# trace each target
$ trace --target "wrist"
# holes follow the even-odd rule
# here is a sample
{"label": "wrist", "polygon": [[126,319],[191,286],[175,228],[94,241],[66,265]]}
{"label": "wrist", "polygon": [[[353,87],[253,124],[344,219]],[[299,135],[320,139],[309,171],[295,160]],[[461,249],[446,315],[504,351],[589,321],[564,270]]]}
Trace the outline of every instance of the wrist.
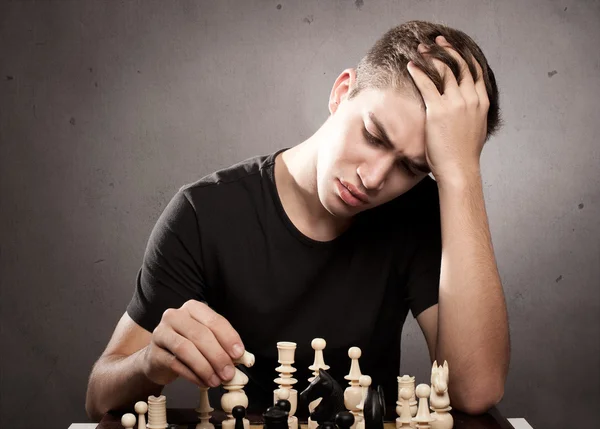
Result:
{"label": "wrist", "polygon": [[451,169],[441,173],[433,173],[439,188],[463,188],[472,184],[481,182],[481,171],[479,165],[475,166]]}
{"label": "wrist", "polygon": [[134,373],[146,380],[147,382],[156,385],[160,385],[154,381],[152,375],[153,372],[148,358],[147,357],[149,345],[139,350],[133,354],[134,362]]}

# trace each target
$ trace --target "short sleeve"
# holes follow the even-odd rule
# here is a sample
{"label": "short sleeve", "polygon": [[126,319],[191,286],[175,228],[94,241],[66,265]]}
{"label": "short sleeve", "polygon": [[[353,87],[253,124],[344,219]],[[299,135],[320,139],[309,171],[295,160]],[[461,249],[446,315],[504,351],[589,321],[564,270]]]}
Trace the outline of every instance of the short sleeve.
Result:
{"label": "short sleeve", "polygon": [[412,315],[416,318],[421,312],[438,303],[441,265],[441,253],[442,249],[440,212],[438,199],[437,204],[428,204],[426,213],[422,214],[414,223],[412,230],[413,236],[412,240],[415,244],[415,250],[408,268],[406,296]]}
{"label": "short sleeve", "polygon": [[141,268],[138,272],[135,290],[127,309],[129,316],[138,324],[150,332],[158,325],[165,310],[169,308],[178,308],[191,299],[204,301],[204,281],[201,263],[201,252],[199,230],[195,211],[183,192],[179,191],[171,200],[159,218],[152,231],[146,248]]}

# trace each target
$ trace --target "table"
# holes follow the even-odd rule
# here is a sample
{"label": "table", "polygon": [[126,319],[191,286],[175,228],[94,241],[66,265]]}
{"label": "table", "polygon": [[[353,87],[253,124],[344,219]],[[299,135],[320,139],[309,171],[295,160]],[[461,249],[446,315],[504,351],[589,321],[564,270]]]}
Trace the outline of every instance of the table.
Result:
{"label": "table", "polygon": [[[488,413],[481,416],[471,416],[458,412],[452,411],[454,418],[454,429],[533,429],[523,418],[509,419],[504,418],[496,408],[492,408]],[[167,419],[169,423],[175,423],[179,425],[181,429],[194,429],[197,419],[197,413],[192,409],[179,409],[169,408],[167,411]],[[121,413],[107,413],[98,425],[94,424],[77,426],[71,425],[70,429],[123,429],[120,423]],[[248,416],[251,423],[256,429],[262,428],[260,416],[253,416]],[[385,422],[385,429],[395,429],[395,424],[392,422]],[[301,425],[304,429],[306,425]]]}

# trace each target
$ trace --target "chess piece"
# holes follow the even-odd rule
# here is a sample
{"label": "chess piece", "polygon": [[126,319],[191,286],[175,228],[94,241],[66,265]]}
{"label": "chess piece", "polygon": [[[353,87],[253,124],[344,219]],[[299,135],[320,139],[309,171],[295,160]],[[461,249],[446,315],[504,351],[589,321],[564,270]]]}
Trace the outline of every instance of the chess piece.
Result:
{"label": "chess piece", "polygon": [[234,417],[235,421],[234,429],[244,429],[244,419],[246,414],[246,410],[244,406],[239,405],[232,408],[232,416]]}
{"label": "chess piece", "polygon": [[366,397],[363,404],[364,425],[366,429],[384,429],[385,403],[383,390],[381,386],[378,386],[377,389],[368,388]]}
{"label": "chess piece", "polygon": [[208,392],[209,388],[201,386],[199,388],[199,405],[195,410],[198,414],[199,423],[195,427],[195,429],[214,429],[214,425],[210,422],[211,414],[214,410],[210,405]]}
{"label": "chess piece", "polygon": [[288,423],[289,429],[298,429],[298,418],[294,415],[297,409],[298,397],[298,391],[292,388],[298,381],[293,377],[293,373],[297,371],[292,365],[294,362],[294,355],[296,347],[296,343],[290,342],[278,342],[277,347],[280,366],[275,369],[279,372],[279,377],[273,381],[278,384],[278,388],[274,392],[274,403],[281,399],[288,400],[290,404],[290,409],[288,410]]}
{"label": "chess piece", "polygon": [[404,375],[401,377],[397,377],[398,385],[398,401],[395,403],[400,407],[402,407],[402,403],[400,400],[400,390],[403,388],[408,388],[411,393],[411,397],[409,401],[410,407],[411,416],[415,417],[417,413],[417,401],[415,395],[415,378],[408,375]]}
{"label": "chess piece", "polygon": [[135,411],[138,415],[138,429],[146,429],[146,426],[145,415],[148,410],[148,406],[146,402],[142,401],[138,401],[134,406]]}
{"label": "chess piece", "polygon": [[430,389],[429,385],[425,384],[419,384],[415,390],[416,394],[418,398],[418,407],[417,414],[412,420],[416,425],[415,427],[419,429],[431,429],[430,423],[435,420],[431,417],[428,406],[428,398],[430,394]]}
{"label": "chess piece", "polygon": [[275,406],[269,407],[263,415],[264,424],[263,429],[288,429],[288,413]]}
{"label": "chess piece", "polygon": [[240,357],[233,360],[234,365],[243,365],[249,368],[253,366],[255,362],[255,356],[251,353],[247,351],[245,351],[243,355]]}
{"label": "chess piece", "polygon": [[362,399],[362,389],[360,386],[359,381],[361,374],[359,363],[359,359],[361,356],[361,349],[357,347],[351,347],[348,352],[348,355],[351,360],[351,365],[349,373],[344,378],[349,381],[349,387],[346,388],[344,392],[344,404],[347,410],[353,414],[354,418],[354,422],[351,429],[354,429],[358,423],[358,418],[357,418],[359,411],[357,407]]}
{"label": "chess piece", "polygon": [[[318,376],[320,368],[321,369],[327,370],[331,368],[325,364],[323,351],[326,346],[326,341],[321,338],[316,338],[311,341],[311,346],[315,352],[315,356],[313,364],[309,366],[309,370],[313,371],[312,377],[308,378],[309,384]],[[320,399],[318,399],[309,403],[309,413],[312,413],[314,409],[319,405]],[[308,422],[308,429],[317,429],[318,424],[309,417]]]}
{"label": "chess piece", "polygon": [[344,394],[342,387],[337,382],[326,370],[321,369],[318,374],[304,391],[299,395],[304,403],[312,401],[318,398],[322,398],[320,402],[313,410],[310,415],[310,419],[320,425],[326,422],[333,422],[337,413],[341,411],[345,411],[343,398]]}
{"label": "chess piece", "polygon": [[335,425],[336,423],[338,429],[350,429],[354,424],[355,419],[354,414],[348,411],[343,411],[338,413],[335,417]]}
{"label": "chess piece", "polygon": [[158,397],[152,396],[148,396],[148,421],[146,427],[149,429],[166,429],[168,425],[166,417],[166,397],[162,395]]}
{"label": "chess piece", "polygon": [[132,429],[135,425],[136,421],[136,417],[131,413],[127,413],[123,415],[121,419],[121,423],[125,429]]}
{"label": "chess piece", "polygon": [[396,429],[407,429],[411,427],[412,419],[409,402],[413,394],[409,388],[401,388],[399,394],[399,400],[402,406],[396,407],[396,411],[399,417],[396,420]]}
{"label": "chess piece", "polygon": [[355,426],[356,429],[365,429],[364,414],[364,403],[370,386],[372,382],[371,376],[366,375],[362,375],[359,379],[359,384],[362,390],[361,402],[357,405],[358,413],[357,417],[358,421]]}
{"label": "chess piece", "polygon": [[[274,406],[288,413],[288,417],[289,417],[289,413],[291,409],[291,404],[289,400],[286,399],[289,395],[287,391],[285,391],[281,394],[284,396],[282,399],[277,400]],[[289,420],[288,423],[289,425]]]}
{"label": "chess piece", "polygon": [[[253,366],[255,362],[255,356],[246,350],[240,358],[233,360],[233,363],[236,364],[234,377],[230,380],[222,383],[222,386],[227,392],[221,396],[221,406],[227,415],[226,419],[222,422],[222,429],[234,429],[235,425],[235,420],[232,414],[233,408],[239,405],[248,408],[248,398],[243,389],[249,381],[247,375],[237,368],[237,365],[243,365],[247,367]],[[248,419],[243,418],[244,429],[249,429],[250,425]]]}
{"label": "chess piece", "polygon": [[448,362],[445,360],[443,366],[438,366],[435,360],[432,366],[431,379],[430,407],[433,412],[430,416],[435,419],[431,424],[431,429],[452,429],[453,425],[453,416],[449,413],[452,408],[450,405],[450,400],[448,391],[449,373]]}

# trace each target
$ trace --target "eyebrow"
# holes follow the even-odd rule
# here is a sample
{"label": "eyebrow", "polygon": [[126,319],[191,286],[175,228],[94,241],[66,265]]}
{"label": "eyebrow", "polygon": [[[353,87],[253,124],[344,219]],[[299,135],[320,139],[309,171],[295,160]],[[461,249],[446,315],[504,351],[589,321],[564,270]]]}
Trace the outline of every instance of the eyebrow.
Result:
{"label": "eyebrow", "polygon": [[[374,124],[377,129],[380,138],[386,146],[392,149],[395,147],[392,143],[390,139],[383,126],[375,116],[373,112],[368,112],[369,117]],[[407,157],[405,155],[401,155],[400,160],[404,162],[411,168],[420,172],[427,174],[431,172],[431,171],[427,163],[422,163]]]}

